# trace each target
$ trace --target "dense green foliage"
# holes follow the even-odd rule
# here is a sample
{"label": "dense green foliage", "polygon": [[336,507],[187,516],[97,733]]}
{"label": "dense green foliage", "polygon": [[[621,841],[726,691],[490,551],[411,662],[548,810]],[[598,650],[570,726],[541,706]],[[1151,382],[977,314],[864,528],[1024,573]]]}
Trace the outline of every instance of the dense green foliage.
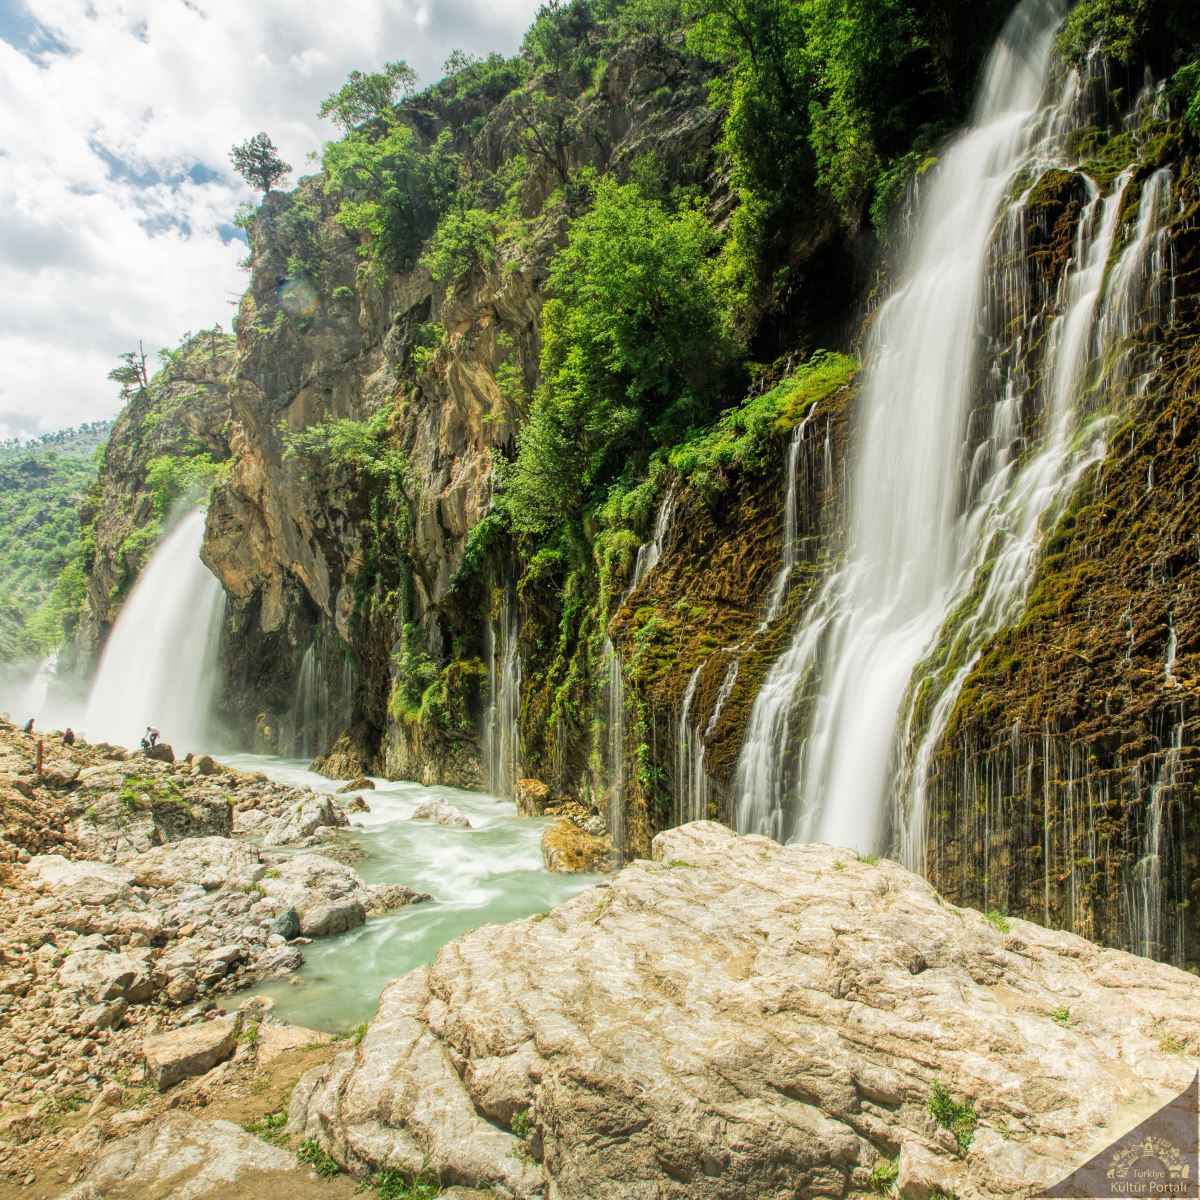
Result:
{"label": "dense green foliage", "polygon": [[645,469],[651,449],[670,444],[712,414],[737,350],[722,329],[720,298],[709,260],[716,241],[704,214],[689,207],[673,211],[643,196],[635,185],[600,184],[593,209],[573,224],[566,247],[554,260],[549,281],[552,294],[543,311],[542,384],[519,438],[517,457],[505,480],[505,503],[515,530],[540,535],[579,521],[619,476]]}
{"label": "dense green foliage", "polygon": [[0,452],[0,658],[10,662],[46,654],[60,644],[72,628],[83,597],[84,575],[78,559],[80,501],[96,477],[96,438],[85,434],[81,439],[51,435],[43,444]]}
{"label": "dense green foliage", "polygon": [[705,495],[711,496],[721,488],[728,473],[760,470],[765,466],[780,435],[789,431],[809,412],[814,404],[850,381],[858,370],[857,360],[844,355],[821,351],[776,387],[729,410],[712,426],[673,448],[670,453],[670,464],[677,473]]}
{"label": "dense green foliage", "polygon": [[323,162],[326,192],[340,196],[337,220],[345,229],[363,236],[363,254],[373,261],[403,268],[412,264],[455,193],[461,159],[452,149],[449,134],[444,134],[429,148],[422,147],[411,127],[393,119],[353,129],[342,140],[326,144]]}

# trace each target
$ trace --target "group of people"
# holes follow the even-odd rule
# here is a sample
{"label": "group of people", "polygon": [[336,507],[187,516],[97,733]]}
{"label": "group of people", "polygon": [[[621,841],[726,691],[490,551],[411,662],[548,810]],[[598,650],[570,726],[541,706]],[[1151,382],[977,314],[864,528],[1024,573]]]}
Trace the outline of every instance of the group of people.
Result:
{"label": "group of people", "polygon": [[[156,746],[161,736],[160,730],[148,725],[146,731],[141,740],[142,749],[147,750]],[[62,735],[62,744],[66,746],[73,746],[76,740],[76,734],[69,725]],[[33,735],[35,731],[35,717],[30,717],[23,727],[23,732],[28,735]]]}

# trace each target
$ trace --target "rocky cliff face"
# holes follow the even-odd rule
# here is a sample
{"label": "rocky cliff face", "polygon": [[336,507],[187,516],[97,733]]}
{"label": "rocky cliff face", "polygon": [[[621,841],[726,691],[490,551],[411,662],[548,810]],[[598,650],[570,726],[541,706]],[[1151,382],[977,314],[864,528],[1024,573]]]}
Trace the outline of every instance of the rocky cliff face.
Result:
{"label": "rocky cliff face", "polygon": [[[542,282],[577,202],[555,190],[560,181],[548,164],[534,161],[518,198],[528,233],[496,262],[449,281],[435,281],[426,266],[380,274],[359,263],[355,242],[336,225],[318,179],[306,180],[293,196],[269,196],[252,229],[252,281],[238,317],[239,354],[232,384],[235,466],[212,504],[204,556],[234,600],[226,644],[229,715],[265,747],[286,750],[296,744],[293,711],[306,653],[339,716],[324,732],[322,752],[341,734],[350,734],[337,760],[413,777],[470,784],[481,780],[478,746],[486,624],[481,612],[465,613],[453,585],[470,534],[490,509],[494,457],[512,446],[520,411],[537,378]],[[621,53],[608,62],[597,84],[571,99],[590,136],[570,146],[566,169],[622,173],[639,156],[652,152],[669,179],[703,172],[720,126],[694,68],[665,51],[659,59]],[[388,409],[386,438],[407,458],[402,535],[385,530],[363,480],[329,462],[289,453],[290,439],[324,419],[368,420]],[[448,128],[473,172],[493,171],[522,149],[513,97],[482,113],[437,108],[412,119],[424,139]],[[443,721],[417,720],[423,690],[436,681],[445,693]],[[404,696],[416,661],[429,670],[407,706]]]}

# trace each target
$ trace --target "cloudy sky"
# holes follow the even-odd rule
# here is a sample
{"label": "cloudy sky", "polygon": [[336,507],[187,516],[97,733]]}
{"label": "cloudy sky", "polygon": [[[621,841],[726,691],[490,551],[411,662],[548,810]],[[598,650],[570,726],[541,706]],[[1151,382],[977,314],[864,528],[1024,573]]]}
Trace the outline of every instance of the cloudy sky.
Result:
{"label": "cloudy sky", "polygon": [[236,265],[246,252],[231,223],[237,204],[251,195],[229,166],[228,147],[261,129],[271,134],[287,162],[307,171],[306,157],[334,132],[314,115],[320,103],[354,68],[372,70],[401,57],[432,83],[450,50],[514,52],[537,6],[532,0],[0,0],[0,436],[35,434],[114,414],[119,405],[106,375],[120,354],[143,340],[149,352],[176,342],[185,331],[231,322],[246,277]]}

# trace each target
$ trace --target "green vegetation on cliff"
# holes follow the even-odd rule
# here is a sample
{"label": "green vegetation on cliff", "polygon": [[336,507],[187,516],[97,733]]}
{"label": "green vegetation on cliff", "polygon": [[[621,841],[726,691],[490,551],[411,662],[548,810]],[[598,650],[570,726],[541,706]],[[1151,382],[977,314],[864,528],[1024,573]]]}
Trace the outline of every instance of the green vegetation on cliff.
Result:
{"label": "green vegetation on cliff", "polygon": [[47,436],[33,443],[0,449],[0,659],[9,662],[41,656],[56,648],[72,632],[83,594],[83,573],[78,561],[80,503],[97,476],[97,458],[109,425],[101,423]]}

